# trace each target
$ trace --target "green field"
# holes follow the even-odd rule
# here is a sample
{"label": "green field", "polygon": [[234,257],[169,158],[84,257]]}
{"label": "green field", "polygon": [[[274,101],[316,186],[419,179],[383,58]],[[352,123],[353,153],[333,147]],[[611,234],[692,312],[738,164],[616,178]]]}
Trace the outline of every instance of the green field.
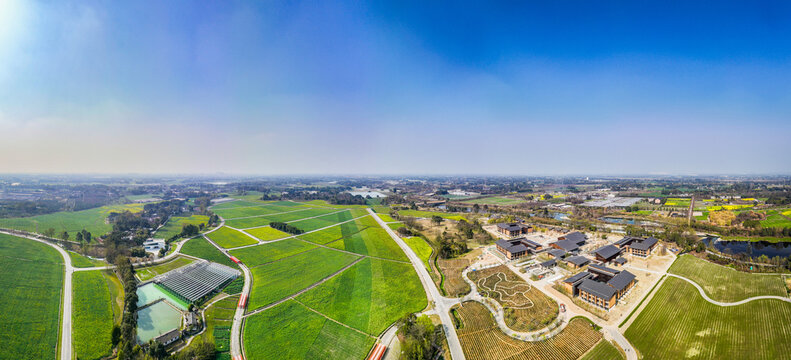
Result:
{"label": "green field", "polygon": [[335,213],[310,219],[291,222],[290,224],[295,226],[306,232],[324,228],[342,222],[350,220],[356,217],[364,216],[368,212],[358,209],[351,210]]}
{"label": "green field", "polygon": [[377,216],[381,219],[386,222],[394,222],[397,221],[390,216],[391,215],[386,214],[377,214]]}
{"label": "green field", "polygon": [[763,227],[791,227],[791,220],[785,216],[784,216],[782,212],[777,210],[768,210],[766,212],[767,216],[766,220],[763,220],[760,222]]}
{"label": "green field", "polygon": [[398,222],[396,223],[388,223],[387,226],[393,230],[396,230],[402,227],[404,227],[406,226],[402,223]]}
{"label": "green field", "polygon": [[210,233],[206,234],[206,236],[223,248],[231,248],[255,244],[259,242],[239,231],[224,226]]}
{"label": "green field", "polygon": [[254,267],[316,248],[316,245],[297,239],[287,239],[270,243],[230,251],[230,254],[236,257],[249,267]]}
{"label": "green field", "polygon": [[768,275],[752,274],[738,271],[703,260],[690,255],[681,255],[673,264],[667,272],[686,277],[700,285],[709,297],[718,301],[733,302],[756,296],[767,295],[787,296],[785,284],[780,275]]}
{"label": "green field", "polygon": [[231,267],[235,269],[237,265],[215,247],[202,237],[198,237],[190,240],[182,246],[181,253],[182,253],[204,259]]}
{"label": "green field", "polygon": [[297,211],[273,215],[248,218],[235,219],[226,221],[226,225],[236,228],[244,229],[269,225],[270,222],[289,222],[298,220],[328,214],[339,210],[334,209],[314,208],[305,208],[305,209]]}
{"label": "green field", "polygon": [[422,285],[411,265],[381,260],[366,258],[356,264],[337,276],[301,295],[296,300],[318,311],[335,320],[372,335],[378,335],[394,322],[408,313],[418,312],[426,307],[427,302]]}
{"label": "green field", "polygon": [[156,238],[169,239],[180,234],[184,225],[192,224],[198,226],[201,224],[207,224],[209,220],[209,217],[204,215],[193,215],[187,216],[171,217],[166,224],[156,231],[153,237]]}
{"label": "green field", "polygon": [[261,205],[242,207],[238,207],[223,209],[213,209],[214,212],[221,217],[227,220],[238,218],[257,216],[262,216],[298,211],[306,209],[301,206],[294,207],[290,206],[278,206],[271,204],[259,204]]}
{"label": "green field", "polygon": [[263,241],[268,241],[275,240],[287,237],[292,236],[292,235],[270,227],[262,227],[258,228],[255,228],[244,231]]}
{"label": "green field", "polygon": [[599,343],[579,360],[617,360],[624,359],[623,355],[613,344],[603,338]]}
{"label": "green field", "polygon": [[704,300],[693,286],[680,279],[668,277],[646,307],[637,317],[624,334],[645,359],[787,359],[791,353],[791,344],[788,340],[788,335],[791,331],[791,304],[776,300],[759,300],[732,307],[722,307],[714,305]]}
{"label": "green field", "polygon": [[73,275],[73,309],[72,320],[74,355],[79,359],[99,359],[110,354],[112,348],[111,333],[114,323],[113,299],[109,287],[110,283],[103,273],[103,271],[77,271]]}
{"label": "green field", "polygon": [[378,206],[373,206],[371,207],[374,212],[382,214],[389,214],[391,210],[391,208],[387,206],[383,206],[377,205]]}
{"label": "green field", "polygon": [[243,338],[244,340],[245,358],[250,360],[267,359],[363,359],[371,349],[375,339],[338,324],[320,315],[313,312],[296,302],[291,300],[248,318],[245,323]]}
{"label": "green field", "polygon": [[[350,236],[357,233],[370,226],[365,223],[365,220],[371,217],[367,217],[335,226],[319,231],[314,232],[307,234],[300,235],[299,238],[307,241],[319,244],[325,244],[335,240]],[[377,226],[375,223],[373,226]]]}
{"label": "green field", "polygon": [[409,210],[400,210],[398,212],[399,216],[419,217],[424,218],[430,218],[435,215],[439,216],[443,218],[458,221],[462,220],[467,221],[465,217],[459,214],[454,213],[434,212],[427,211]]}
{"label": "green field", "polygon": [[403,238],[404,242],[414,251],[423,262],[427,270],[431,271],[431,268],[429,264],[429,260],[433,250],[429,244],[424,240],[420,237],[410,237],[406,238]]}
{"label": "green field", "polygon": [[289,257],[275,262],[252,268],[253,284],[248,307],[251,311],[293,294],[317,282],[356,260],[358,256],[322,248]]}
{"label": "green field", "polygon": [[76,233],[84,229],[91,233],[94,239],[111,231],[112,225],[105,222],[107,217],[112,212],[118,212],[127,211],[138,212],[143,210],[144,204],[127,204],[125,205],[114,205],[73,212],[58,212],[50,214],[21,218],[8,218],[0,219],[0,228],[16,229],[36,233],[41,233],[50,228],[54,228],[56,236],[65,231],[69,232],[71,241],[76,239]]}
{"label": "green field", "polygon": [[349,237],[325,244],[330,247],[369,256],[402,261],[408,261],[408,258],[385,230],[379,227],[369,227]]}
{"label": "green field", "polygon": [[50,246],[26,239],[0,234],[0,285],[3,289],[0,293],[0,323],[2,327],[0,334],[0,359],[58,359],[58,354],[60,306],[64,275],[63,259],[59,253]]}
{"label": "green field", "polygon": [[162,264],[157,265],[148,267],[144,267],[135,269],[136,275],[140,281],[146,281],[156,276],[192,263],[195,260],[185,257],[177,257],[174,259],[169,261]]}
{"label": "green field", "polygon": [[91,259],[75,252],[69,251],[69,255],[71,259],[72,266],[78,268],[86,268],[104,266],[109,265],[103,261]]}
{"label": "green field", "polygon": [[[229,331],[236,308],[239,296],[231,296],[215,302],[204,311],[205,323],[205,330],[192,341],[204,341],[213,342],[220,354],[228,354],[230,343],[230,331]],[[218,353],[218,359],[220,358]]]}
{"label": "green field", "polygon": [[491,196],[493,197],[488,197],[476,199],[462,201],[462,202],[471,204],[488,205],[509,205],[523,203],[527,201],[526,199],[514,199],[505,197],[497,196]]}

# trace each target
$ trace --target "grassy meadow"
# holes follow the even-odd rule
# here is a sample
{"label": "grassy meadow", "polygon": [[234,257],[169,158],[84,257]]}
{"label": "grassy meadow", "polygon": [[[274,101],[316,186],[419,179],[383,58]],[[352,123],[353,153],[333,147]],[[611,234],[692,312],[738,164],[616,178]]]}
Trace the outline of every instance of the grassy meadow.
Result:
{"label": "grassy meadow", "polygon": [[85,210],[72,212],[68,211],[30,217],[18,218],[6,218],[0,219],[0,228],[4,228],[20,230],[37,233],[42,233],[49,228],[55,229],[56,236],[65,231],[69,233],[71,241],[76,238],[76,233],[84,229],[91,233],[94,238],[104,235],[112,230],[112,225],[105,221],[111,212],[121,212],[125,211],[138,212],[142,211],[144,204],[126,204],[124,205],[114,205],[106,206]]}
{"label": "grassy meadow", "polygon": [[112,348],[111,333],[114,323],[113,298],[110,289],[110,282],[101,270],[74,272],[73,277],[73,301],[72,326],[73,348],[75,355],[78,359],[99,359],[110,354]]}
{"label": "grassy meadow", "polygon": [[223,248],[231,248],[255,244],[259,242],[239,231],[224,226],[210,233],[206,234],[206,236]]}
{"label": "grassy meadow", "polygon": [[236,269],[237,265],[215,247],[202,237],[198,237],[190,240],[182,246],[181,253],[193,256],[232,267]]}
{"label": "grassy meadow", "polygon": [[725,302],[733,302],[756,296],[767,295],[787,296],[785,284],[780,275],[772,275],[752,274],[739,271],[709,262],[690,255],[682,255],[673,263],[668,272],[688,278],[701,286],[709,297],[715,300]]}

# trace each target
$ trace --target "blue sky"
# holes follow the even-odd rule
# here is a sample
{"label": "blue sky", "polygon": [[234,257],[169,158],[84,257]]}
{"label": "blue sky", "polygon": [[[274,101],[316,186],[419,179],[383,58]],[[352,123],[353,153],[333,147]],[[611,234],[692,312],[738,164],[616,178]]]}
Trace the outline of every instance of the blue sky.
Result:
{"label": "blue sky", "polygon": [[301,174],[307,173],[420,174],[652,174],[791,173],[787,141],[791,126],[791,5],[783,2],[670,2],[547,2],[527,4],[405,1],[381,2],[218,2],[152,1],[130,2],[82,1],[37,2],[0,0],[0,172],[91,172]]}

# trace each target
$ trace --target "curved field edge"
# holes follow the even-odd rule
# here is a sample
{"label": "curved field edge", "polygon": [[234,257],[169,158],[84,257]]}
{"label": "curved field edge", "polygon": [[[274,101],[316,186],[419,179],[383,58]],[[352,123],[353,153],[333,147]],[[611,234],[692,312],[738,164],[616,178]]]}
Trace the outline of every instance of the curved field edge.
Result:
{"label": "curved field edge", "polygon": [[45,244],[0,233],[0,283],[4,291],[0,291],[0,323],[2,327],[0,334],[0,359],[56,359],[58,355],[60,308],[64,277],[63,259],[56,250]]}
{"label": "curved field edge", "polygon": [[709,262],[690,255],[683,255],[678,257],[667,272],[688,278],[701,286],[709,297],[715,300],[725,302],[734,302],[761,295],[787,296],[785,283],[780,275],[767,275],[747,273]]}
{"label": "curved field edge", "polygon": [[645,358],[682,358],[693,357],[697,359],[772,359],[787,358],[791,350],[791,343],[786,338],[791,331],[791,304],[777,300],[758,300],[736,306],[722,307],[709,303],[700,295],[695,287],[681,279],[668,277],[646,307],[637,317],[625,332],[626,336]]}

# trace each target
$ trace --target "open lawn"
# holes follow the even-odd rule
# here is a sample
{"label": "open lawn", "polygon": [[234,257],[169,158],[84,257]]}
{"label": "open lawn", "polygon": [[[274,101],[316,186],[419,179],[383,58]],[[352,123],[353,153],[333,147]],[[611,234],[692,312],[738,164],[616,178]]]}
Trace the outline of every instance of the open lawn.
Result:
{"label": "open lawn", "polygon": [[86,268],[104,266],[109,265],[103,261],[91,259],[75,252],[69,251],[69,255],[71,259],[72,266],[78,268]]}
{"label": "open lawn", "polygon": [[182,253],[204,259],[231,267],[236,269],[237,265],[215,247],[202,237],[197,237],[190,240],[182,246],[181,253]]}
{"label": "open lawn", "polygon": [[603,338],[597,345],[586,354],[579,360],[620,360],[625,358],[618,348],[616,348],[613,344]]}
{"label": "open lawn", "polygon": [[292,236],[292,235],[276,229],[269,227],[262,227],[258,228],[255,228],[244,231],[263,241],[268,241],[280,239],[287,237]]}
{"label": "open lawn", "polygon": [[30,217],[18,218],[6,218],[0,219],[0,228],[16,229],[40,234],[49,228],[55,229],[56,236],[65,231],[69,232],[70,238],[73,241],[76,237],[76,233],[84,229],[91,233],[94,239],[112,230],[112,224],[105,223],[107,216],[112,212],[121,212],[126,211],[137,212],[142,211],[144,204],[127,204],[125,205],[114,205],[73,212],[66,211],[49,214]]}
{"label": "open lawn", "polygon": [[422,285],[413,268],[410,264],[397,263],[389,261],[366,258],[356,264],[337,276],[296,298],[301,303],[322,313],[335,320],[372,335],[378,335],[394,322],[408,313],[419,312],[426,307],[427,302]]}
{"label": "open lawn", "polygon": [[767,275],[753,274],[742,272],[706,261],[690,255],[681,255],[673,264],[668,271],[671,273],[686,277],[695,282],[702,287],[709,297],[716,300],[726,302],[733,302],[760,295],[769,295],[786,296],[785,284],[780,275]]}
{"label": "open lawn", "polygon": [[192,263],[195,260],[185,257],[177,257],[172,260],[165,263],[153,266],[148,267],[144,267],[135,269],[136,275],[140,281],[146,281],[155,277],[156,276]]}
{"label": "open lawn", "polygon": [[251,269],[253,280],[251,294],[248,306],[250,311],[272,303],[308,287],[348,265],[360,257],[324,248],[314,250],[310,251],[257,267]]}
{"label": "open lawn", "polygon": [[602,334],[591,327],[590,321],[584,318],[573,318],[563,331],[548,340],[533,342],[527,342],[511,338],[500,330],[495,323],[489,310],[481,304],[476,302],[464,302],[461,307],[456,307],[462,326],[457,332],[466,359],[473,360],[575,360],[591,348],[602,338]]}
{"label": "open lawn", "polygon": [[423,262],[427,270],[431,271],[431,268],[429,264],[429,260],[433,250],[429,244],[424,240],[420,237],[409,237],[403,239],[407,244],[418,256]]}
{"label": "open lawn", "polygon": [[370,227],[349,237],[331,242],[325,245],[334,248],[344,250],[364,255],[389,259],[404,261],[408,261],[408,259],[399,246],[393,240],[385,230],[379,227]]}
{"label": "open lawn", "polygon": [[291,300],[248,318],[245,323],[243,337],[245,353],[245,358],[250,360],[287,359],[352,359],[357,360],[365,357],[373,345],[375,339],[338,324],[310,310],[296,302]]}
{"label": "open lawn", "polygon": [[51,247],[31,240],[0,234],[0,300],[0,322],[2,329],[0,333],[0,359],[57,359],[61,294],[63,286],[64,272],[63,260],[60,254]]}
{"label": "open lawn", "polygon": [[313,249],[318,246],[298,239],[287,239],[279,241],[230,251],[230,254],[236,257],[249,267],[254,267]]}
{"label": "open lawn", "polygon": [[72,320],[74,354],[79,359],[99,359],[109,354],[112,348],[111,333],[114,324],[113,301],[108,281],[101,270],[76,272],[73,275],[73,309]]}
{"label": "open lawn", "polygon": [[224,226],[210,233],[206,234],[206,236],[223,248],[231,248],[255,244],[259,242],[239,231]]}
{"label": "open lawn", "polygon": [[646,307],[626,330],[625,335],[645,359],[787,359],[791,353],[791,344],[788,340],[788,335],[791,331],[791,304],[776,300],[759,300],[732,307],[722,307],[714,305],[704,300],[693,286],[680,279],[668,277]]}
{"label": "open lawn", "polygon": [[468,277],[475,282],[481,295],[494,299],[504,308],[504,316],[506,325],[510,328],[519,331],[533,331],[543,328],[558,316],[559,308],[556,302],[512,272],[508,267],[502,265],[496,267],[475,271],[468,272]]}
{"label": "open lawn", "polygon": [[430,218],[435,215],[447,219],[458,221],[463,220],[468,221],[465,217],[459,214],[454,213],[434,212],[427,211],[409,210],[401,210],[397,213],[401,216],[404,216],[426,218]]}
{"label": "open lawn", "polygon": [[[299,238],[307,241],[319,244],[325,244],[342,238],[351,236],[370,226],[365,224],[363,220],[370,219],[370,216],[362,219],[359,219],[352,222],[348,222],[319,231],[314,232],[307,234],[300,235]],[[376,223],[372,226],[378,226]]]}
{"label": "open lawn", "polygon": [[462,201],[465,203],[471,204],[488,205],[509,205],[523,203],[527,201],[526,199],[516,199],[498,196],[491,196],[493,197],[488,197]]}
{"label": "open lawn", "polygon": [[183,226],[190,224],[198,226],[201,224],[207,224],[209,220],[209,217],[204,215],[193,215],[189,216],[185,216],[171,217],[166,224],[156,231],[153,237],[156,238],[169,239],[180,234],[182,230]]}

